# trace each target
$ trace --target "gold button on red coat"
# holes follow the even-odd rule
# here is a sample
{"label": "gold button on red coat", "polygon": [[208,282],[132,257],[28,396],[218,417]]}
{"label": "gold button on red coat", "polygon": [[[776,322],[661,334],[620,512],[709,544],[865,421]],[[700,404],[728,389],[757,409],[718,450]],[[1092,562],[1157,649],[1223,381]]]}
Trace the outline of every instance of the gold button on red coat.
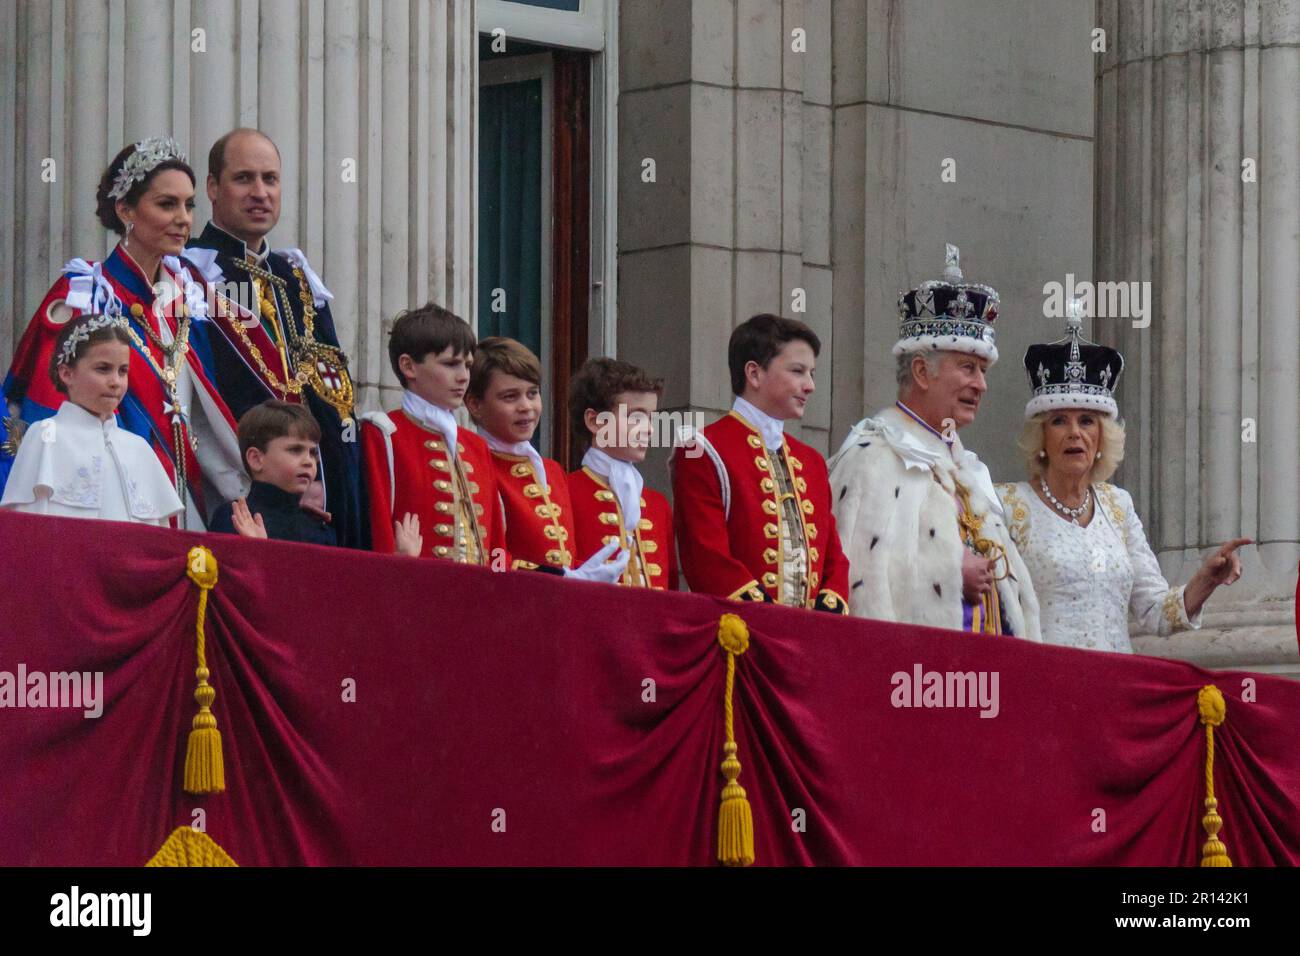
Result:
{"label": "gold button on red coat", "polygon": [[553,460],[543,459],[547,487],[543,487],[534,471],[531,459],[493,450],[491,454],[505,519],[505,537],[513,561],[551,567],[576,567],[572,552],[574,530],[567,477],[560,465]]}
{"label": "gold button on red coat", "polygon": [[[622,520],[615,494],[602,479],[586,467],[569,474],[569,485],[576,536],[573,542],[575,563],[581,564],[608,543],[617,540],[614,533],[621,530]],[[636,559],[647,574],[651,588],[673,590],[678,588],[676,552],[672,528],[672,508],[661,493],[647,487],[642,492],[641,520],[637,531],[641,553]],[[648,560],[648,555],[654,555],[654,560]]]}

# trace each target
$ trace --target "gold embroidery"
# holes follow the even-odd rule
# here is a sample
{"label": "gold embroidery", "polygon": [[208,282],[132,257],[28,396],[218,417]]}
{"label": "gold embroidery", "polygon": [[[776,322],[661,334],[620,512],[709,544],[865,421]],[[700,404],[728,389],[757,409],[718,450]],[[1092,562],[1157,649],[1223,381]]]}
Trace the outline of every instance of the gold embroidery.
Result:
{"label": "gold embroidery", "polygon": [[1162,613],[1171,630],[1178,630],[1183,629],[1182,617],[1183,603],[1183,588],[1173,588],[1166,593],[1163,603]]}
{"label": "gold embroidery", "polygon": [[1100,483],[1096,486],[1098,495],[1120,533],[1126,547],[1128,543],[1128,532],[1124,509],[1119,502],[1115,487],[1108,483]]}
{"label": "gold embroidery", "polygon": [[995,486],[1003,501],[1007,515],[1007,524],[1010,535],[1019,550],[1023,551],[1027,547],[1029,528],[1029,512],[1027,504],[1020,495],[1017,486],[1013,483],[1001,483]]}

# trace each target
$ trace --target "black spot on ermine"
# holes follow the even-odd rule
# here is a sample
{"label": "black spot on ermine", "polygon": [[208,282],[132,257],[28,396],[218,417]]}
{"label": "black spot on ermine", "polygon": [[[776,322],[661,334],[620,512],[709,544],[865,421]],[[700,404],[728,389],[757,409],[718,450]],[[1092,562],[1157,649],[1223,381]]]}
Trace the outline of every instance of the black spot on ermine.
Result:
{"label": "black spot on ermine", "polygon": [[837,499],[842,501],[847,491],[847,485],[841,489]]}
{"label": "black spot on ermine", "polygon": [[856,589],[864,584],[864,580],[858,580],[852,584],[851,589]]}
{"label": "black spot on ermine", "polygon": [[936,533],[934,528],[930,528],[929,534],[931,538],[935,537],[935,533]]}
{"label": "black spot on ermine", "polygon": [[942,596],[941,587],[939,583],[934,583],[933,587],[937,595],[941,597]]}
{"label": "black spot on ermine", "polygon": [[895,498],[898,498],[899,496],[900,487],[896,487],[895,490],[894,494]]}
{"label": "black spot on ermine", "polygon": [[869,550],[874,548],[878,542],[879,538],[878,536],[873,536]]}

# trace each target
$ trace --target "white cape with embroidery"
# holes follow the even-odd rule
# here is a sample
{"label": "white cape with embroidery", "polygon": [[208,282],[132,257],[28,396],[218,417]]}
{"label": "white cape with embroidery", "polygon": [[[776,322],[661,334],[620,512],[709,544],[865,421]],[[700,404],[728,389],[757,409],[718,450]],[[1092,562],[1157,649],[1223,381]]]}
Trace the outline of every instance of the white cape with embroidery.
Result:
{"label": "white cape with embroidery", "polygon": [[1001,607],[1011,634],[1040,643],[1039,607],[1027,569],[1011,539],[986,466],[956,440],[950,453],[944,441],[892,406],[858,423],[829,464],[835,517],[843,547],[850,564],[849,608],[855,616],[960,630],[963,623],[961,560],[965,549],[958,532],[958,506],[953,496],[956,481],[969,491],[972,512],[983,518],[982,534],[1007,550],[1007,564],[999,563],[996,573],[1011,572],[997,584]]}
{"label": "white cape with embroidery", "polygon": [[167,526],[169,517],[182,512],[182,503],[156,455],[143,438],[119,427],[115,417],[105,422],[70,401],[64,401],[54,416],[31,424],[20,444],[0,504],[18,511],[61,516],[127,521]]}

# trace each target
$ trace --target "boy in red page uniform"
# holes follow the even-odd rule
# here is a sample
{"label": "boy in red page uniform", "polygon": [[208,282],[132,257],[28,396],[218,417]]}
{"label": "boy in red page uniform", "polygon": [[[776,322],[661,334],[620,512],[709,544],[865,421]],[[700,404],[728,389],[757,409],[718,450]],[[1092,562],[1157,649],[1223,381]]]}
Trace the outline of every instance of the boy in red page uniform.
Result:
{"label": "boy in red page uniform", "polygon": [[477,345],[466,404],[490,450],[499,492],[512,568],[538,569],[581,579],[616,583],[627,564],[626,552],[613,562],[605,563],[618,549],[617,543],[598,549],[581,568],[573,559],[575,535],[567,477],[559,463],[542,457],[531,442],[542,415],[540,360],[517,340],[492,336]]}
{"label": "boy in red page uniform", "polygon": [[646,487],[637,465],[645,459],[662,384],[634,365],[609,358],[589,358],[570,383],[569,410],[575,440],[589,444],[580,469],[570,474],[569,482],[576,532],[575,558],[582,559],[616,543],[629,553],[628,565],[620,581],[623,585],[677,590],[678,580],[671,508],[663,494]]}
{"label": "boy in red page uniform", "polygon": [[394,553],[400,538],[423,535],[423,555],[506,570],[509,565],[500,513],[496,480],[488,447],[480,436],[459,427],[453,412],[464,402],[476,343],[472,329],[462,318],[432,303],[399,315],[393,323],[389,344],[390,363],[405,389],[400,409],[366,415],[361,433],[373,550]]}
{"label": "boy in red page uniform", "polygon": [[814,387],[813,374],[821,342],[805,323],[761,313],[734,329],[727,349],[734,401],[732,411],[676,450],[672,461],[676,531],[683,572],[692,590],[740,600],[763,601],[845,615],[848,569],[836,530],[826,463],[814,449],[784,434],[784,420],[801,418]]}

